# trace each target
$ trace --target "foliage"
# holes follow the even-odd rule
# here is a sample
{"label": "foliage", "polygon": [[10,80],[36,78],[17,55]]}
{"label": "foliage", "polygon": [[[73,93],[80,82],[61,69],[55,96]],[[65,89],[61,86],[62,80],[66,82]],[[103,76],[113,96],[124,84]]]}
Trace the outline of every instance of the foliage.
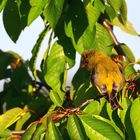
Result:
{"label": "foliage", "polygon": [[[6,52],[0,51],[0,80],[4,80],[3,89],[0,94],[0,139],[6,140],[7,139],[36,140],[60,140],[64,139],[79,140],[95,139],[100,140],[113,140],[140,140],[140,96],[139,98],[140,91],[139,87],[140,81],[140,72],[133,67],[135,63],[140,64],[139,61],[135,62],[135,58],[128,46],[122,43],[119,45],[127,56],[127,61],[123,62],[124,72],[126,81],[123,86],[122,90],[118,93],[120,97],[119,101],[124,110],[112,110],[110,105],[104,97],[97,101],[98,91],[90,84],[90,76],[89,72],[81,68],[78,69],[73,78],[70,88],[67,88],[66,84],[68,72],[76,63],[76,51],[80,54],[86,50],[98,50],[103,52],[110,56],[118,55],[114,49],[116,45],[113,38],[103,24],[103,21],[107,21],[111,26],[118,26],[124,31],[134,36],[138,36],[138,34],[135,30],[130,22],[127,18],[127,6],[125,0],[55,0],[0,0],[0,11],[3,11],[3,21],[5,29],[12,41],[16,42],[24,28],[30,26],[35,19],[40,16],[44,23],[44,29],[40,34],[38,39],[32,50],[32,56],[29,62],[24,60],[16,53],[11,51]],[[46,35],[50,38],[40,65],[41,69],[36,69],[36,62],[42,41]],[[54,43],[51,42],[55,39]]]}

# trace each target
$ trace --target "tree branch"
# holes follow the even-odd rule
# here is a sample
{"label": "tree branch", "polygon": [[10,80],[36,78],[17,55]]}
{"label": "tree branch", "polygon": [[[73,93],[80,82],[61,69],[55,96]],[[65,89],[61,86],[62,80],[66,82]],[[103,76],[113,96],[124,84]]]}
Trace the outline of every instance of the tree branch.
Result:
{"label": "tree branch", "polygon": [[127,61],[127,58],[125,53],[120,46],[120,43],[117,39],[114,33],[113,32],[112,27],[107,21],[102,18],[100,20],[102,24],[109,33],[115,45],[114,48],[118,54],[119,55],[123,56],[123,60],[126,61]]}

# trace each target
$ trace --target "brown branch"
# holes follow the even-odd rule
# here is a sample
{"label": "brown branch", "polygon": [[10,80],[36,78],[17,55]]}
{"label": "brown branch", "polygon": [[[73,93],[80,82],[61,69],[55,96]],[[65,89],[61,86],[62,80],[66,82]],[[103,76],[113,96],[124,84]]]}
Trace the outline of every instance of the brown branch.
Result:
{"label": "brown branch", "polygon": [[120,44],[112,30],[112,28],[110,24],[105,20],[104,19],[102,23],[103,25],[109,33],[114,42],[115,45],[117,46],[121,45]]}
{"label": "brown branch", "polygon": [[112,27],[107,21],[101,18],[100,21],[101,19],[102,24],[109,33],[115,45],[114,48],[118,54],[118,55],[122,55],[123,56],[123,60],[126,61],[128,60],[125,53],[120,46],[120,44],[115,35],[113,32]]}

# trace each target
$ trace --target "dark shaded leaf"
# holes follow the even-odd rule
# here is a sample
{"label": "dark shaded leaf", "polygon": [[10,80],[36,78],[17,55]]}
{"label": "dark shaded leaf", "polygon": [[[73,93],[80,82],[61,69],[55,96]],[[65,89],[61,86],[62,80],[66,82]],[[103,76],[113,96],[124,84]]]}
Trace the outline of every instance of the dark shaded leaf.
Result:
{"label": "dark shaded leaf", "polygon": [[36,63],[38,54],[42,43],[45,37],[49,30],[49,27],[44,28],[43,30],[40,34],[38,39],[32,50],[32,56],[30,60],[30,67],[34,76],[35,80],[37,75],[36,70]]}
{"label": "dark shaded leaf", "polygon": [[21,23],[20,14],[18,8],[18,1],[12,0],[8,0],[4,9],[3,16],[3,20],[5,29],[7,33],[11,39],[12,41],[16,42],[20,34],[22,29],[21,27]]}

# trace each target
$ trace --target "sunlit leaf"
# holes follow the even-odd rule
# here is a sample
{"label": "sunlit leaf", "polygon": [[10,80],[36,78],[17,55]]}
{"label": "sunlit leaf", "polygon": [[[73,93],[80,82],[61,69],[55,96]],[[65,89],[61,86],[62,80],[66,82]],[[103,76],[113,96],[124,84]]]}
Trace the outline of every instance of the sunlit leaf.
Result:
{"label": "sunlit leaf", "polygon": [[93,47],[95,50],[99,50],[107,54],[108,55],[112,54],[111,53],[111,51],[113,46],[112,46],[114,43],[111,37],[107,31],[101,24],[97,24],[96,27],[96,37],[95,42]]}
{"label": "sunlit leaf", "polygon": [[28,17],[28,25],[30,25],[42,12],[45,5],[47,4],[48,0],[30,0],[31,9],[30,9]]}
{"label": "sunlit leaf", "polygon": [[113,7],[116,12],[117,13],[118,13],[120,9],[122,4],[122,0],[116,0],[118,1],[114,0],[107,0],[109,4]]}
{"label": "sunlit leaf", "polygon": [[4,129],[6,130],[0,132],[0,139],[10,137],[8,136],[12,135],[12,132],[8,129]]}
{"label": "sunlit leaf", "polygon": [[46,132],[46,139],[49,140],[62,140],[63,139],[61,134],[59,130],[55,125],[53,122],[50,122],[48,126],[48,128]]}
{"label": "sunlit leaf", "polygon": [[85,7],[88,20],[90,29],[92,31],[94,26],[98,19],[101,13],[99,9],[96,7],[92,5],[93,4],[89,2],[86,6],[87,7]]}
{"label": "sunlit leaf", "polygon": [[26,113],[20,117],[20,118],[17,122],[15,128],[15,130],[22,130],[23,125],[28,121],[31,116],[31,113],[28,112]]}
{"label": "sunlit leaf", "polygon": [[64,95],[65,94],[60,92],[59,94],[56,92],[52,90],[50,92],[50,97],[53,102],[56,106],[61,106],[63,102]]}
{"label": "sunlit leaf", "polygon": [[129,21],[126,21],[126,24],[124,25],[120,22],[118,18],[114,18],[114,20],[110,23],[113,25],[120,27],[122,31],[126,32],[126,33],[136,36],[140,35],[136,32],[136,31],[132,25],[133,24]]}
{"label": "sunlit leaf", "polygon": [[105,11],[107,14],[111,22],[117,15],[115,11],[110,5],[106,5],[105,7]]}
{"label": "sunlit leaf", "polygon": [[[118,134],[124,139],[125,137],[124,132],[123,134],[123,130],[122,132],[121,129],[112,121],[108,119],[104,118],[100,115],[101,116],[95,115],[93,115],[94,117],[109,124],[113,127]],[[110,106],[110,108],[111,108],[111,107]],[[113,115],[112,114],[112,116],[113,116]]]}
{"label": "sunlit leaf", "polygon": [[25,111],[20,108],[15,108],[8,110],[8,111],[1,115],[0,116],[0,131],[2,131],[10,126],[18,120],[20,116],[24,113],[24,112]]}
{"label": "sunlit leaf", "polygon": [[140,126],[139,128],[140,124],[140,114],[139,116],[140,112],[140,98],[138,97],[139,98],[135,99],[132,105],[130,112],[130,116],[133,128],[134,128],[135,136],[136,136],[136,140],[140,140],[140,128],[139,130]]}
{"label": "sunlit leaf", "polygon": [[96,100],[87,105],[83,111],[89,114],[93,114],[91,115],[95,114],[93,115],[99,115],[100,114],[103,107],[106,101],[103,97],[102,99],[99,100],[101,101],[96,101]]}
{"label": "sunlit leaf", "polygon": [[8,0],[0,0],[0,12],[1,12],[5,5],[7,1]]}
{"label": "sunlit leaf", "polygon": [[37,122],[35,123],[34,123],[28,127],[26,131],[24,133],[21,138],[21,140],[30,140],[33,136],[33,135],[37,128],[38,124]]}
{"label": "sunlit leaf", "polygon": [[45,135],[44,131],[45,133],[46,129],[41,123],[40,126],[39,124],[35,132],[34,133],[33,137],[31,138],[34,140],[40,140],[41,139],[41,135],[44,133]]}
{"label": "sunlit leaf", "polygon": [[119,135],[120,134],[116,132],[118,131],[114,131],[116,130],[108,123],[98,119],[94,117],[93,118],[90,116],[86,115],[83,115],[79,116],[84,126],[87,136],[91,139],[95,139],[99,140],[97,139],[108,140],[112,140],[113,137],[113,140],[123,140],[123,138]]}
{"label": "sunlit leaf", "polygon": [[64,82],[65,82],[63,78],[64,78],[65,64],[65,57],[63,49],[63,47],[56,42],[55,42],[52,47],[49,55],[47,59],[45,60],[44,65],[44,77],[47,84],[52,87],[53,90],[58,93],[61,98],[62,101],[64,97],[64,93],[63,90],[65,89],[61,89]]}
{"label": "sunlit leaf", "polygon": [[69,116],[67,124],[67,128],[69,135],[72,140],[87,140],[87,135],[86,137],[85,131],[80,120],[79,119],[76,115],[72,115],[70,116]]}
{"label": "sunlit leaf", "polygon": [[65,0],[47,0],[48,3],[47,4],[45,7],[43,14],[45,18],[45,20],[49,22],[51,27],[54,28],[55,28],[56,25],[61,15],[63,7],[64,1]]}

